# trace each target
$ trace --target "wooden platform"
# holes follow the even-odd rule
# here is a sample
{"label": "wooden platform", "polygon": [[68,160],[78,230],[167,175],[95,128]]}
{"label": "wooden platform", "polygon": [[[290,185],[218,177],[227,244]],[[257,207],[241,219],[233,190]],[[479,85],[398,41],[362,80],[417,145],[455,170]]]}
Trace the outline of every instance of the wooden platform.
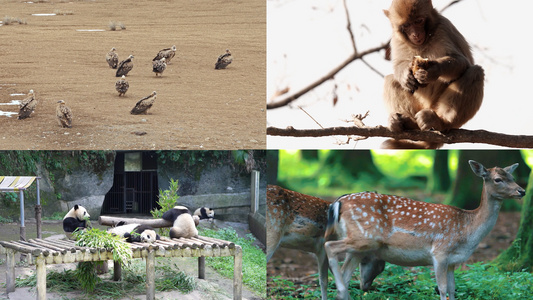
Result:
{"label": "wooden platform", "polygon": [[[155,299],[155,257],[199,257],[199,277],[203,278],[205,263],[205,257],[211,257],[234,256],[233,299],[242,299],[242,248],[234,243],[207,237],[199,236],[195,238],[168,239],[164,237],[160,240],[152,244],[144,243],[129,243],[133,253],[133,258],[146,258],[146,264],[147,300]],[[4,247],[7,255],[6,270],[6,287],[8,293],[15,291],[15,252],[30,254],[36,266],[37,282],[37,300],[46,300],[46,264],[58,264],[89,261],[104,261],[113,259],[112,249],[100,249],[76,246],[75,241],[65,240],[52,240],[33,239],[28,241],[0,241],[0,245]],[[120,264],[114,264],[114,279],[119,280],[121,271]]]}

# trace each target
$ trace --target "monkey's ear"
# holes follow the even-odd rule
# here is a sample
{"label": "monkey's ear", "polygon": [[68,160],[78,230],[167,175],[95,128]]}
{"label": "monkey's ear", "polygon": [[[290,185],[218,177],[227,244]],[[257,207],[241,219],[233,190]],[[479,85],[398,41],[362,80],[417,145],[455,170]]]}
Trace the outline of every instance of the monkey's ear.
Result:
{"label": "monkey's ear", "polygon": [[384,9],[383,10],[383,11],[386,17],[389,18],[389,14],[390,14],[388,10]]}

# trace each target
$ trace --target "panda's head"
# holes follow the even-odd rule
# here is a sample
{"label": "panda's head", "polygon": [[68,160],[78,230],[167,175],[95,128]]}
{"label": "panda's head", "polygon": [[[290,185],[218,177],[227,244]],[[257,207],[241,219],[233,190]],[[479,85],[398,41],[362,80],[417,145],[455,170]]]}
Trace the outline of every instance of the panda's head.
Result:
{"label": "panda's head", "polygon": [[201,207],[196,210],[194,214],[195,215],[199,216],[200,219],[213,219],[215,214],[214,210],[210,209],[212,208],[205,207]]}
{"label": "panda's head", "polygon": [[156,240],[160,240],[160,236],[153,230],[151,229],[147,229],[140,233],[141,238],[141,242],[146,243],[152,243],[156,241]]}
{"label": "panda's head", "polygon": [[69,218],[68,217],[79,219],[77,220],[82,221],[90,218],[90,216],[86,209],[83,206],[79,205],[76,204],[67,214],[65,217],[65,218]]}

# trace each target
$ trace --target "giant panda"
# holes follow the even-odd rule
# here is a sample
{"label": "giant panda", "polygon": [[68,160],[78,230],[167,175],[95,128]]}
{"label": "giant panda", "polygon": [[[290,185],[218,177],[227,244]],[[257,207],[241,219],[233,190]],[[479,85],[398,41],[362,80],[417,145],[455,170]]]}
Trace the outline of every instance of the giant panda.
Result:
{"label": "giant panda", "polygon": [[194,220],[192,216],[187,208],[183,206],[176,206],[163,214],[162,218],[168,221],[173,222],[173,225],[170,230],[169,234],[170,238],[178,238],[182,237],[187,238],[193,237],[198,235],[198,231],[196,228]]}
{"label": "giant panda", "polygon": [[90,218],[90,216],[87,211],[83,206],[76,204],[65,216],[63,220],[63,228],[65,232],[70,234],[78,228],[82,228],[83,229],[87,227],[86,220]]}
{"label": "giant panda", "polygon": [[119,222],[118,226],[108,229],[108,232],[121,237],[126,238],[126,242],[133,242],[152,243],[161,238],[150,225],[144,225],[133,223],[124,225],[124,222]]}
{"label": "giant panda", "polygon": [[213,210],[207,207],[203,207],[196,209],[196,210],[193,215],[196,216],[198,216],[200,220],[205,219],[213,219],[215,214]]}

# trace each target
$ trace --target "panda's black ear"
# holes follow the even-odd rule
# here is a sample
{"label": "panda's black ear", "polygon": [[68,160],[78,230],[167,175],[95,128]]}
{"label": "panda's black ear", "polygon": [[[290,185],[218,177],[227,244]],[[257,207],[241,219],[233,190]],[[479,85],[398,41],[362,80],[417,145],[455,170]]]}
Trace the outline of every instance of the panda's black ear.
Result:
{"label": "panda's black ear", "polygon": [[74,210],[78,210],[79,208],[80,207],[76,204],[74,207]]}
{"label": "panda's black ear", "polygon": [[161,240],[160,236],[157,234],[156,235],[156,240]]}

